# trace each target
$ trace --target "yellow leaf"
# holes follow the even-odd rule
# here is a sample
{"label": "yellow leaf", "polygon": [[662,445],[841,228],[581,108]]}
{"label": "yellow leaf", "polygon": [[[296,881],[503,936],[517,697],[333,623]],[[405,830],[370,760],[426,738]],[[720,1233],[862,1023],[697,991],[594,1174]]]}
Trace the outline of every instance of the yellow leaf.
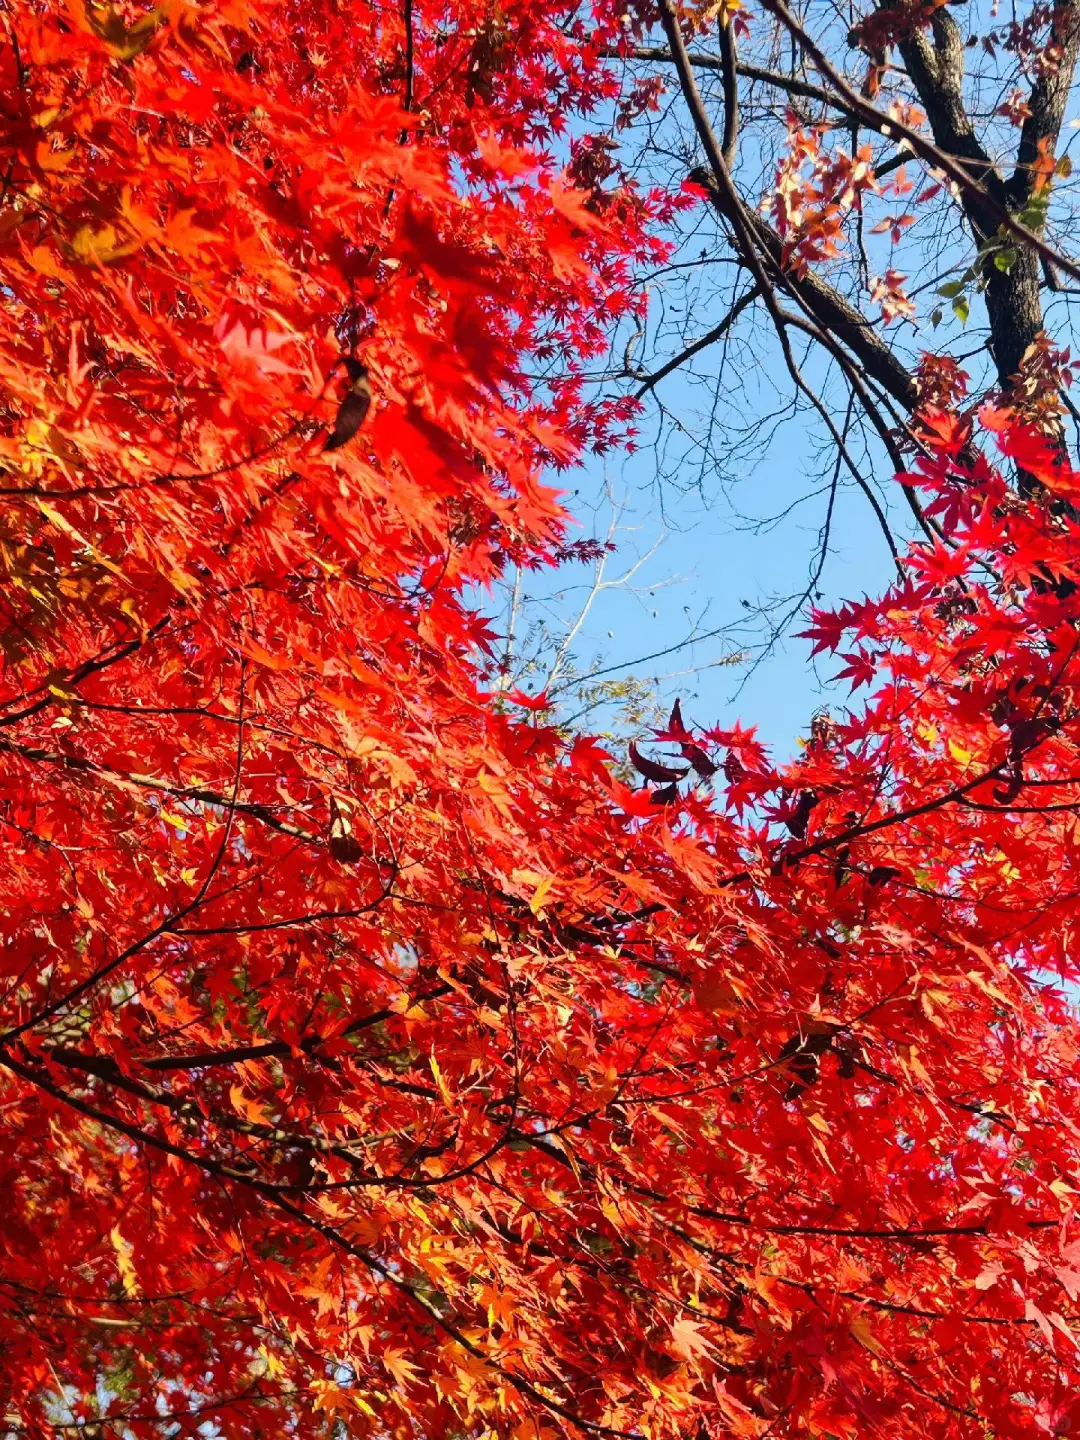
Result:
{"label": "yellow leaf", "polygon": [[249,658],[270,669],[276,671],[283,671],[294,668],[294,661],[290,658],[273,654],[255,641],[249,639],[238,646]]}
{"label": "yellow leaf", "polygon": [[272,1378],[277,1378],[285,1373],[285,1368],[278,1357],[265,1345],[261,1345],[258,1352],[264,1360],[266,1365],[266,1373]]}
{"label": "yellow leaf", "polygon": [[972,759],[972,752],[967,750],[961,746],[951,738],[948,742],[948,748],[951,755],[965,768],[969,765]]}
{"label": "yellow leaf", "polygon": [[70,249],[74,256],[86,263],[108,263],[131,254],[139,248],[139,240],[124,239],[113,224],[106,224],[96,231],[89,225],[82,225],[71,238]]}
{"label": "yellow leaf", "polygon": [[146,49],[164,18],[163,11],[155,10],[143,16],[129,27],[113,4],[102,5],[90,0],[84,0],[82,8],[86,28],[101,39],[116,57],[125,60],[133,60]]}
{"label": "yellow leaf", "polygon": [[30,265],[38,273],[49,277],[63,280],[67,278],[68,273],[58,265],[53,253],[48,246],[40,245],[33,248],[27,257]]}
{"label": "yellow leaf", "polygon": [[849,1327],[851,1335],[862,1345],[876,1355],[881,1355],[883,1351],[881,1345],[873,1337],[868,1319],[864,1316],[860,1315],[853,1320]]}
{"label": "yellow leaf", "polygon": [[429,1063],[432,1073],[444,1102],[448,1107],[452,1106],[453,1098],[449,1088],[433,1053],[432,1052]]}
{"label": "yellow leaf", "polygon": [[1016,1009],[1014,1002],[1001,990],[995,985],[985,980],[979,972],[974,970],[967,972],[967,978],[985,993],[1011,1009]]}
{"label": "yellow leaf", "polygon": [[46,517],[63,532],[86,548],[98,563],[111,572],[117,575],[122,575],[122,571],[113,562],[108,559],[52,506],[39,498],[37,502],[39,508]]}
{"label": "yellow leaf", "polygon": [[116,1254],[117,1262],[125,1294],[131,1297],[137,1297],[140,1293],[136,1272],[132,1262],[133,1246],[121,1233],[118,1227],[114,1227],[110,1233],[110,1239]]}
{"label": "yellow leaf", "polygon": [[498,1323],[505,1329],[509,1329],[514,1317],[516,1306],[513,1294],[501,1290],[493,1284],[481,1287],[477,1295],[478,1302],[486,1307],[489,1328]]}
{"label": "yellow leaf", "polygon": [[382,1356],[382,1361],[388,1371],[392,1374],[399,1385],[405,1386],[415,1381],[419,1372],[415,1366],[406,1359],[404,1351],[398,1350],[386,1350]]}
{"label": "yellow leaf", "polygon": [[316,1393],[313,1403],[313,1409],[324,1413],[332,1419],[342,1412],[347,1412],[350,1408],[350,1393],[329,1379],[315,1379],[310,1382],[310,1389]]}
{"label": "yellow leaf", "polygon": [[713,20],[717,19],[721,25],[726,27],[734,15],[743,9],[742,0],[715,0],[707,8],[703,14],[699,23],[704,24]]}
{"label": "yellow leaf", "polygon": [[241,1087],[237,1085],[230,1087],[230,1101],[235,1111],[245,1119],[252,1123],[261,1124],[267,1124],[271,1123],[269,1116],[262,1106],[245,1095]]}
{"label": "yellow leaf", "polygon": [[512,819],[512,811],[510,803],[510,795],[502,781],[494,774],[486,770],[480,770],[476,777],[478,786],[488,797],[503,816]]}
{"label": "yellow leaf", "polygon": [[538,916],[542,909],[545,901],[554,883],[554,877],[549,875],[540,880],[529,903],[533,914]]}
{"label": "yellow leaf", "polygon": [[210,231],[195,224],[192,211],[188,209],[180,209],[168,221],[165,230],[165,243],[172,251],[186,258],[196,255],[199,250],[215,242],[218,238]]}
{"label": "yellow leaf", "polygon": [[162,234],[161,228],[154,216],[136,203],[131,187],[125,187],[121,194],[120,211],[127,228],[144,242],[160,239]]}
{"label": "yellow leaf", "polygon": [[49,141],[41,140],[36,147],[36,160],[40,169],[48,173],[60,172],[68,168],[75,158],[75,148],[59,151],[53,149]]}

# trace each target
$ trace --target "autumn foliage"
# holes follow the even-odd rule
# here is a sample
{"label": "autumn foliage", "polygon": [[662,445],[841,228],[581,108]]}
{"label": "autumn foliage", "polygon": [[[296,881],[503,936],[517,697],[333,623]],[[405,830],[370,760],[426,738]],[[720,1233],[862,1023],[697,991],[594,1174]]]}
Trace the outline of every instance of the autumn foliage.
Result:
{"label": "autumn foliage", "polygon": [[[616,93],[599,52],[619,34],[620,16],[459,1],[430,15],[335,0],[172,3],[150,13],[82,0],[16,0],[4,9],[0,553],[4,569],[0,912],[0,1400],[11,1433],[556,1437],[1067,1435],[1080,1421],[1079,1031],[1067,1002],[1080,910],[1080,532],[1080,481],[1039,432],[1002,410],[925,409],[909,476],[945,540],[913,547],[887,595],[816,617],[812,637],[871,698],[844,719],[817,723],[797,764],[777,768],[747,730],[699,730],[680,714],[633,755],[648,784],[631,788],[598,742],[561,736],[540,705],[496,698],[487,624],[468,598],[508,564],[554,564],[567,528],[544,468],[613,438],[629,410],[590,402],[580,373],[629,299],[633,264],[658,252],[652,222],[688,201],[605,184],[595,152],[565,139],[566,117]],[[362,369],[372,398],[353,437],[323,448]],[[1018,499],[1013,466],[1041,487]]]}

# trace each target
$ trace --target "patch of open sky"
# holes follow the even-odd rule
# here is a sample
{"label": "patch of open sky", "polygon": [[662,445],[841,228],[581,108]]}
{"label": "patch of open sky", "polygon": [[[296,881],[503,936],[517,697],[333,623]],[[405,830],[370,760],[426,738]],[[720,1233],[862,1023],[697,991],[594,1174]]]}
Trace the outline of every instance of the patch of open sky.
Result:
{"label": "patch of open sky", "polygon": [[[757,725],[762,738],[781,754],[792,753],[817,709],[844,705],[848,688],[829,684],[843,661],[811,663],[809,642],[797,638],[810,602],[826,606],[882,590],[895,572],[886,540],[864,495],[842,474],[833,488],[834,467],[809,417],[799,410],[764,423],[770,432],[764,453],[738,462],[740,473],[726,476],[702,449],[689,426],[670,417],[700,417],[701,389],[695,378],[677,371],[661,384],[660,405],[642,416],[637,450],[591,458],[559,479],[577,528],[569,536],[614,543],[597,587],[596,567],[580,563],[525,578],[519,590],[512,672],[523,690],[550,688],[566,717],[586,729],[604,729],[612,706],[588,709],[574,676],[608,680],[633,676],[655,692],[661,709],[680,695],[687,718],[702,726]],[[739,356],[743,392],[766,392],[780,384],[780,347],[759,327],[754,336],[756,374],[745,354]],[[876,455],[867,469],[899,542],[910,531],[910,514],[887,465]],[[509,633],[514,578],[483,606],[501,635]],[[829,553],[818,565],[826,527]]]}
{"label": "patch of open sky", "polygon": [[[813,603],[826,607],[883,591],[896,574],[875,504],[901,551],[914,533],[913,517],[879,438],[848,411],[848,385],[812,342],[793,333],[794,357],[846,439],[864,488],[842,464],[819,415],[795,391],[767,315],[751,303],[718,343],[707,345],[649,389],[644,382],[680,352],[715,328],[749,286],[709,205],[683,215],[670,261],[639,280],[650,300],[647,324],[624,320],[590,371],[598,396],[645,390],[636,450],[592,457],[560,478],[580,537],[615,543],[599,585],[587,563],[508,580],[480,606],[509,643],[511,681],[530,693],[549,687],[560,701],[560,717],[585,731],[625,726],[613,704],[592,706],[579,681],[633,677],[659,710],[681,695],[686,715],[700,725],[752,724],[780,756],[793,754],[815,711],[862,704],[831,680],[845,662],[826,656],[813,663],[808,642],[796,638]],[[943,198],[913,205],[912,197],[928,182],[919,164],[907,163],[912,190],[877,203],[862,229],[823,270],[828,279],[853,300],[912,372],[924,350],[950,354],[969,372],[975,394],[991,382],[984,305],[973,292],[966,324],[935,291],[970,265],[974,249],[955,211]],[[606,129],[640,186],[676,189],[701,158],[670,71],[659,109],[618,132],[610,115]],[[742,97],[743,120],[736,179],[751,204],[769,189],[784,137],[783,106],[773,93],[748,88]],[[869,295],[873,278],[891,268],[903,269],[918,316],[885,327]],[[982,75],[969,81],[987,144],[1005,158],[1015,149],[1016,133],[987,100],[999,77]],[[1060,343],[1069,343],[1073,299],[1048,295],[1047,325]],[[897,248],[891,233],[873,234],[872,220],[904,210],[916,213]],[[862,133],[892,183],[902,174],[891,141]],[[703,69],[698,77],[709,114],[722,115],[718,75]],[[1075,201],[1062,191],[1056,233],[1069,234]],[[990,8],[979,0],[965,8],[965,24],[986,28]],[[626,88],[655,67],[626,65]],[[1066,119],[1063,149],[1076,150],[1079,132]],[[834,131],[828,143],[851,145],[847,131]],[[575,132],[605,130],[602,117]],[[695,48],[716,49],[704,35]]]}

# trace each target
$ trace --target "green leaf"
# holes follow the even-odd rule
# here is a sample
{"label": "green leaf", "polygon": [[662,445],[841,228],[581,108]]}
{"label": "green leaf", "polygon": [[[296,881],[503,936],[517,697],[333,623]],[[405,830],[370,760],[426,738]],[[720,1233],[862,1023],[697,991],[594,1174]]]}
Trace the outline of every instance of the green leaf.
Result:
{"label": "green leaf", "polygon": [[966,296],[959,295],[953,299],[952,306],[953,312],[960,321],[962,325],[966,325],[970,311],[969,303]]}
{"label": "green leaf", "polygon": [[1009,272],[1016,261],[1017,257],[1017,252],[1015,248],[1010,247],[1001,250],[996,253],[994,257],[994,264],[997,269],[1005,273]]}
{"label": "green leaf", "polygon": [[939,287],[936,293],[940,296],[947,299],[953,299],[961,294],[965,288],[966,280],[948,282]]}
{"label": "green leaf", "polygon": [[940,324],[943,318],[943,313],[940,307],[934,310],[930,317],[931,326],[936,329]]}

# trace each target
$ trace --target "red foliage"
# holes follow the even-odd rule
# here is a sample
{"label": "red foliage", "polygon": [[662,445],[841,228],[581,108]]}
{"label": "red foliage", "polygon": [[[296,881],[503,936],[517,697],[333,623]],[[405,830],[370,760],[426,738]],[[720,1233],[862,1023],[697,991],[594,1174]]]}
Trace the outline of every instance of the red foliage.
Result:
{"label": "red foliage", "polygon": [[[798,764],[776,768],[749,731],[696,732],[677,709],[660,741],[676,749],[666,802],[618,782],[595,741],[565,745],[535,700],[514,720],[483,689],[488,628],[461,597],[506,562],[558,556],[562,514],[537,473],[609,427],[569,383],[543,398],[523,378],[538,357],[580,367],[619,308],[652,202],[627,190],[601,205],[531,152],[613,84],[556,6],[453,6],[438,26],[335,0],[126,9],[43,0],[19,6],[5,60],[0,554],[4,567],[0,920],[0,1397],[13,1432],[310,1436],[340,1423],[363,1436],[1065,1435],[1080,1420],[1073,1325],[1080,1280],[1078,1040],[1060,983],[1076,979],[1080,778],[1080,530],[1071,518],[1017,497],[947,416],[929,416],[918,484],[950,525],[950,543],[913,550],[903,585],[814,623],[818,650],[838,650],[872,694],[861,713],[817,724]],[[1006,451],[1059,496],[1076,489],[1030,427],[996,411],[984,417]],[[372,399],[353,428],[342,422],[365,372]]]}

